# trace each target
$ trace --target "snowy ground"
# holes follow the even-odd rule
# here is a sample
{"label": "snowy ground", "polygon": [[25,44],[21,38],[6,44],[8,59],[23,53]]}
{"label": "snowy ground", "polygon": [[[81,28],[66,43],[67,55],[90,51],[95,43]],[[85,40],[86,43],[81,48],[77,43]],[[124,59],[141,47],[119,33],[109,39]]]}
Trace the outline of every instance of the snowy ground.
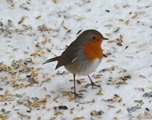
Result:
{"label": "snowy ground", "polygon": [[[0,120],[152,120],[152,46],[152,13],[152,0],[104,0],[106,1],[98,0],[0,0],[0,85]],[[91,29],[92,28],[99,30],[104,36],[109,38],[110,40],[103,43],[104,54],[108,57],[103,58],[102,62],[96,71],[91,75],[92,79],[102,86],[102,89],[94,89],[85,86],[89,81],[86,76],[78,76],[77,90],[81,93],[83,93],[83,98],[75,100],[70,92],[73,91],[72,86],[73,86],[72,75],[68,72],[63,67],[57,70],[54,70],[56,63],[51,63],[46,65],[42,65],[43,62],[49,58],[61,54],[68,44],[69,45],[77,36],[77,32],[81,30]]]}

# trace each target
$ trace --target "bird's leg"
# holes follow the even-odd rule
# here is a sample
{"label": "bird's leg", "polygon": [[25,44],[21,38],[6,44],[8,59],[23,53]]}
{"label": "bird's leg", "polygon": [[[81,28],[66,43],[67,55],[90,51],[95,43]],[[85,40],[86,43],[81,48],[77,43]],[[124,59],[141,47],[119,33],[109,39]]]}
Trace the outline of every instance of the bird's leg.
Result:
{"label": "bird's leg", "polygon": [[82,96],[81,94],[77,94],[76,89],[76,78],[75,80],[76,76],[77,75],[73,74],[74,82],[74,94],[75,98],[79,97],[83,97]]}
{"label": "bird's leg", "polygon": [[76,92],[76,79],[75,81],[76,76],[77,75],[73,74],[74,82],[74,94],[76,98],[77,93]]}
{"label": "bird's leg", "polygon": [[89,81],[90,79],[91,84],[87,84],[87,86],[89,85],[93,85],[92,86],[93,89],[93,86],[100,87],[101,87],[101,86],[94,83],[89,75],[88,74]]}

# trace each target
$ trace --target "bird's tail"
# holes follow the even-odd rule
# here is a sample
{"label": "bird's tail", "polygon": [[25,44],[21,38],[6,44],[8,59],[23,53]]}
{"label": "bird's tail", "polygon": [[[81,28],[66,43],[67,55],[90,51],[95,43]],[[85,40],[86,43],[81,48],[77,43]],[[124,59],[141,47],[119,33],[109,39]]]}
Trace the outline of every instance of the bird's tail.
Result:
{"label": "bird's tail", "polygon": [[43,64],[44,64],[55,61],[58,61],[59,57],[59,56],[46,60]]}

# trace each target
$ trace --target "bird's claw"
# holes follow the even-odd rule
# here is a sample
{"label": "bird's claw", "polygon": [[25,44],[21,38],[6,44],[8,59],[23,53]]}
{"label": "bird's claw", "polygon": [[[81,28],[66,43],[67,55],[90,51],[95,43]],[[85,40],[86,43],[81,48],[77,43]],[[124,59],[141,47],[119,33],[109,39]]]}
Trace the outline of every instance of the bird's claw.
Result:
{"label": "bird's claw", "polygon": [[93,81],[92,83],[86,85],[85,87],[87,87],[91,85],[93,89],[95,87],[101,88],[101,86],[97,84],[96,85]]}
{"label": "bird's claw", "polygon": [[74,94],[75,99],[78,98],[83,98],[83,94],[81,93],[79,94],[75,92],[72,92],[72,94]]}

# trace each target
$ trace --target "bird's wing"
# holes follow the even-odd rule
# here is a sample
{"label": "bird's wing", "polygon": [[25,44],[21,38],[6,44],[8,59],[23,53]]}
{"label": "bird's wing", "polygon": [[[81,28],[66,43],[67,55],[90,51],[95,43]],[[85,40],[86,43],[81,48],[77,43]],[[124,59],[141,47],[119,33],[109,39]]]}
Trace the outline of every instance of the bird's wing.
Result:
{"label": "bird's wing", "polygon": [[67,48],[62,54],[58,60],[58,65],[57,63],[56,69],[61,66],[70,64],[74,62],[78,61],[83,58],[81,56],[81,59],[78,55],[82,52],[83,52],[83,48],[79,46],[81,46],[79,42],[75,41],[74,42],[70,44]]}

